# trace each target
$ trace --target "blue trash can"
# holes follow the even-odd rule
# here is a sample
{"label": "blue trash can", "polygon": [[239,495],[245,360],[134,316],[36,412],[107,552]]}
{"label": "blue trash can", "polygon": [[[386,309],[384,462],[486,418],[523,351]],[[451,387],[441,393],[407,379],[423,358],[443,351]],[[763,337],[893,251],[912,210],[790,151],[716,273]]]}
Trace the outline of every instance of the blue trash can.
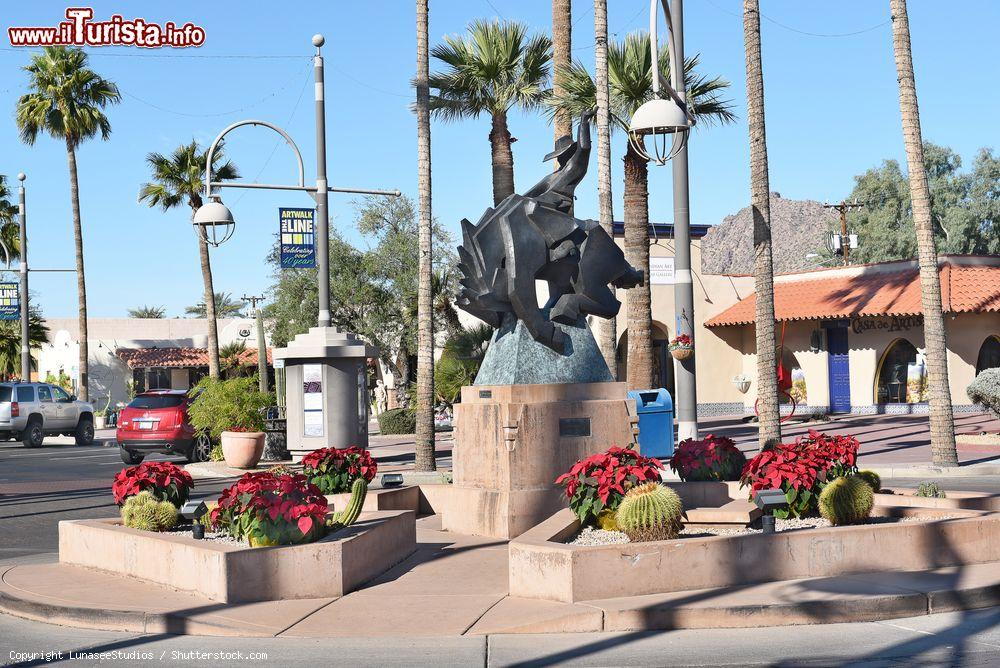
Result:
{"label": "blue trash can", "polygon": [[639,431],[638,438],[640,453],[645,456],[660,458],[672,457],[675,447],[673,422],[674,418],[672,397],[665,388],[660,389],[629,391],[627,396],[636,401]]}

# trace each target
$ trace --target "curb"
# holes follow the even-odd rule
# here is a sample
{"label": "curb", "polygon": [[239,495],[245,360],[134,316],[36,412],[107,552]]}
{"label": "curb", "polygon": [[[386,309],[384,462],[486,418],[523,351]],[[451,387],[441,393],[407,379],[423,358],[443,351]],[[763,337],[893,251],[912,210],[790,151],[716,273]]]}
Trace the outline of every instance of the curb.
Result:
{"label": "curb", "polygon": [[937,477],[956,478],[1000,475],[1000,464],[975,464],[966,466],[950,467],[942,467],[930,465],[900,466],[868,466],[862,465],[858,468],[873,471],[884,478],[932,478]]}

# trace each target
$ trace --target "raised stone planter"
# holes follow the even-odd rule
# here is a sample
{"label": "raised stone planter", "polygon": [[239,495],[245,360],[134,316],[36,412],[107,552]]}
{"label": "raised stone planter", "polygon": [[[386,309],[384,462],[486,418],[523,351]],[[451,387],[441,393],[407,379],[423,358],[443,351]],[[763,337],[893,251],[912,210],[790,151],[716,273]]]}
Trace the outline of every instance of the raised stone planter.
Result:
{"label": "raised stone planter", "polygon": [[579,530],[579,521],[569,509],[563,510],[509,543],[510,596],[571,602],[743,585],[773,581],[885,571],[910,571],[1000,561],[1000,515],[969,510],[903,507],[882,505],[876,507],[876,516],[917,515],[941,520],[809,529],[766,535],[758,534],[688,538],[666,541],[598,546],[574,546],[563,542]]}
{"label": "raised stone planter", "polygon": [[261,548],[251,548],[240,544],[206,540],[195,540],[185,533],[151,533],[125,527],[116,519],[63,521],[59,523],[59,554],[61,562],[133,577],[191,592],[225,603],[335,597],[344,595],[404,560],[416,550],[415,514],[411,511],[365,512],[356,524],[310,544]]}

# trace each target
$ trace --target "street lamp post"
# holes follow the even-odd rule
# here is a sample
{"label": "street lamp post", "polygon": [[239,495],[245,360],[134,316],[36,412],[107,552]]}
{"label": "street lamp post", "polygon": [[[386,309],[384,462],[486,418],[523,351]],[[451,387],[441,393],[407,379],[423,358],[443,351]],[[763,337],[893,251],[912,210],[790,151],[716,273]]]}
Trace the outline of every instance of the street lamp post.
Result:
{"label": "street lamp post", "polygon": [[[639,108],[632,117],[629,130],[630,141],[641,155],[661,166],[672,159],[675,256],[674,302],[675,306],[675,335],[686,334],[695,339],[693,284],[691,258],[688,165],[687,142],[690,130],[696,120],[687,105],[684,72],[683,27],[683,0],[674,0],[671,6],[667,0],[650,0],[650,38],[651,62],[654,69],[652,80],[654,97]],[[675,387],[679,440],[698,437],[695,362],[696,353],[676,364]],[[670,81],[665,81],[658,67],[657,19],[658,5],[662,5],[668,30],[668,53],[670,68]],[[652,150],[647,150],[646,137],[652,137]],[[666,96],[661,98],[661,87]]]}
{"label": "street lamp post", "polygon": [[19,267],[20,289],[20,330],[21,380],[28,383],[31,379],[30,374],[31,362],[29,336],[29,313],[28,280],[27,244],[26,221],[26,195],[24,183],[26,175],[22,172],[17,175],[19,182]]}
{"label": "street lamp post", "polygon": [[[314,46],[316,154],[317,172],[315,186],[305,186],[302,155],[292,138],[278,126],[262,120],[243,120],[228,126],[213,141],[206,156],[205,194],[204,203],[195,213],[193,222],[200,236],[210,245],[218,246],[232,236],[236,225],[233,215],[213,190],[227,187],[308,192],[316,202],[315,238],[318,300],[317,326],[298,336],[285,347],[274,351],[274,358],[285,364],[288,450],[297,458],[317,447],[332,446],[367,445],[367,359],[376,355],[376,351],[351,333],[341,332],[331,326],[329,256],[328,251],[329,229],[328,196],[330,192],[400,196],[399,190],[388,190],[330,187],[327,180],[324,67],[321,48],[325,42],[323,35],[316,35],[311,39]],[[279,134],[293,150],[297,160],[298,180],[296,185],[282,185],[212,181],[212,167],[214,154],[223,138],[234,129],[248,125],[268,128]]]}

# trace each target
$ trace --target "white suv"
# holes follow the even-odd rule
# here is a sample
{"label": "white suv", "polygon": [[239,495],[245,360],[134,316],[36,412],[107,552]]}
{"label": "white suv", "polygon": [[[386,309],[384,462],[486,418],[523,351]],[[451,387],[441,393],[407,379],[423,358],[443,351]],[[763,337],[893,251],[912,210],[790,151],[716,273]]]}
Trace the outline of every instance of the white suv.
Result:
{"label": "white suv", "polygon": [[65,435],[74,437],[78,445],[91,445],[94,440],[94,410],[92,404],[81,401],[58,386],[42,383],[0,382],[0,439],[12,439],[21,440],[25,447],[36,447],[41,445],[46,435]]}

